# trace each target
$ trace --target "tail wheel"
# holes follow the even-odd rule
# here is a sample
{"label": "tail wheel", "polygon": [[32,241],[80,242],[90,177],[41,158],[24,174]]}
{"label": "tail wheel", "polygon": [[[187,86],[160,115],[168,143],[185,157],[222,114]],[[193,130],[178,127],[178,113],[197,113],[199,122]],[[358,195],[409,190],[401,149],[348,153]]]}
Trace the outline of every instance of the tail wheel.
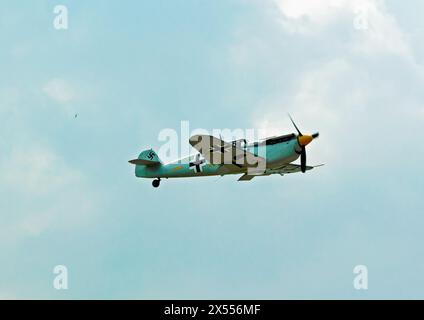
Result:
{"label": "tail wheel", "polygon": [[152,185],[154,188],[158,188],[160,185],[160,179],[156,179],[152,181]]}

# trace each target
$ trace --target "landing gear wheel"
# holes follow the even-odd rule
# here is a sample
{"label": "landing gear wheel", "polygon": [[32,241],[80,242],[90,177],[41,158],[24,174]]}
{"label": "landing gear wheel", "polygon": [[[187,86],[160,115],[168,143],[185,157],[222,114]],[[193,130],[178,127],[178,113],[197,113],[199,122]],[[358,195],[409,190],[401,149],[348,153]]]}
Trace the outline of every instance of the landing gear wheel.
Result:
{"label": "landing gear wheel", "polygon": [[156,179],[152,181],[152,185],[154,188],[158,188],[160,185],[160,179]]}

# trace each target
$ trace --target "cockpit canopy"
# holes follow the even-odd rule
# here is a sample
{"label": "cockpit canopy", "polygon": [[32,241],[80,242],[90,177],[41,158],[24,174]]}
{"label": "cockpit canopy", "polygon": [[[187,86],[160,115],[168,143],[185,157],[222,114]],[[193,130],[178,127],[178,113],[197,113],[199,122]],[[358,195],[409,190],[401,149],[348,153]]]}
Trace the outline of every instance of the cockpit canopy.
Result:
{"label": "cockpit canopy", "polygon": [[296,138],[296,136],[293,132],[292,134],[283,135],[281,136],[273,137],[266,139],[266,145],[272,145],[276,144],[290,141]]}
{"label": "cockpit canopy", "polygon": [[289,134],[280,136],[271,137],[261,141],[252,143],[248,143],[246,139],[239,139],[231,142],[234,147],[243,148],[261,145],[272,145],[287,142],[296,139],[296,134],[292,133],[293,134]]}

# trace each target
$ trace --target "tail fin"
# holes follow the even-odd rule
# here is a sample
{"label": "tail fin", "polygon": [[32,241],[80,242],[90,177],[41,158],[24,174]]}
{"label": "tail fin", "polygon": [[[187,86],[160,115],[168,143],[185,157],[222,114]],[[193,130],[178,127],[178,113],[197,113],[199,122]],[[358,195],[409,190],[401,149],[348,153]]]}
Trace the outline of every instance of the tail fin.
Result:
{"label": "tail fin", "polygon": [[154,166],[162,164],[159,158],[155,152],[151,149],[150,150],[146,150],[140,153],[138,159],[132,160],[129,161],[129,163],[137,165]]}

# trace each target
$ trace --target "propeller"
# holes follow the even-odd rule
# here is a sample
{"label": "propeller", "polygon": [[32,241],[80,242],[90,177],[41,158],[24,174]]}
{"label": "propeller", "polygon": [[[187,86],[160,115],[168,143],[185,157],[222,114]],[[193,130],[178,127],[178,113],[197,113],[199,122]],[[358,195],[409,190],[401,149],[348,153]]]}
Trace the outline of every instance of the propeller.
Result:
{"label": "propeller", "polygon": [[319,133],[318,132],[311,135],[303,135],[292,118],[290,114],[289,113],[289,117],[296,130],[298,133],[298,142],[301,147],[301,156],[300,154],[301,162],[301,169],[302,173],[305,173],[306,171],[307,164],[306,147],[311,141],[319,137]]}

